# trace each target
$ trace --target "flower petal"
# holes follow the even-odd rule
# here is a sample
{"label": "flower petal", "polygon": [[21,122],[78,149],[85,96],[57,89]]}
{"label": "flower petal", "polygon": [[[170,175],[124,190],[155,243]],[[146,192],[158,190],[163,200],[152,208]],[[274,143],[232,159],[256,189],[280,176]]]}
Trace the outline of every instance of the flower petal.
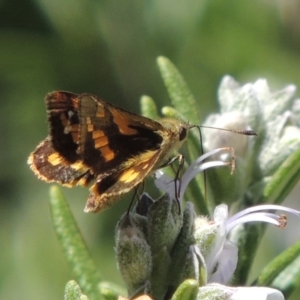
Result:
{"label": "flower petal", "polygon": [[213,273],[209,279],[209,283],[217,283],[224,284],[228,283],[232,276],[236,268],[238,260],[238,250],[237,246],[230,242],[226,240],[224,244],[223,249],[218,258],[217,267],[216,271]]}
{"label": "flower petal", "polygon": [[233,287],[229,287],[217,284],[209,284],[209,285],[199,288],[198,299],[205,300],[215,300],[219,299],[230,300],[254,300],[252,299],[259,300],[284,300],[283,294],[279,291],[275,289],[264,287],[239,287],[235,288]]}

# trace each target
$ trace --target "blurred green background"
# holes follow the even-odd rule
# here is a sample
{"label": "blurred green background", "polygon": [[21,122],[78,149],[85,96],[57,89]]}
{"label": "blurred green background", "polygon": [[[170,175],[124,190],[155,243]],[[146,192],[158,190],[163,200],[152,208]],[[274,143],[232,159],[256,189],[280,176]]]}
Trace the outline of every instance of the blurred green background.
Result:
{"label": "blurred green background", "polygon": [[[273,89],[281,88],[290,82],[300,87],[300,4],[298,0],[267,1],[255,0],[249,1],[221,0],[209,1],[193,0],[183,1],[161,0],[144,1],[85,0],[0,0],[0,130],[1,134],[0,151],[0,244],[0,299],[62,299],[64,286],[72,277],[52,228],[48,199],[49,185],[37,180],[26,164],[27,156],[47,134],[46,112],[43,100],[47,92],[61,89],[78,93],[87,92],[96,94],[128,110],[139,112],[140,95],[147,94],[153,97],[160,107],[169,101],[157,68],[156,57],[160,55],[167,56],[180,70],[199,103],[199,111],[203,119],[209,113],[217,110],[216,91],[221,77],[228,73],[242,83],[266,76]],[[105,279],[122,284],[114,259],[114,228],[118,219],[128,206],[130,196],[119,202],[111,209],[96,215],[82,213],[89,191],[81,188],[63,189],[93,257]],[[299,237],[299,221],[282,233],[277,229],[271,229],[263,247],[265,257],[273,256]],[[276,236],[278,247],[270,247],[271,235]],[[265,258],[257,262],[260,267],[266,262]],[[300,208],[299,203],[293,203],[293,208]]]}

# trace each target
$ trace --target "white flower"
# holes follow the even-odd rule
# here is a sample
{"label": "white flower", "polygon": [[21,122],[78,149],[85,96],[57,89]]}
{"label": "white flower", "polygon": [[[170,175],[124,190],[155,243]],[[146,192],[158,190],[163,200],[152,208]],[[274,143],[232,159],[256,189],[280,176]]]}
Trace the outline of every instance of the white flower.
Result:
{"label": "white flower", "polygon": [[284,300],[283,294],[279,291],[275,289],[263,287],[229,287],[217,284],[210,284],[200,288],[196,299],[207,300],[220,300],[218,299],[227,300],[254,300],[252,299],[259,300]]}
{"label": "white flower", "polygon": [[278,210],[290,213],[300,217],[300,212],[293,209],[277,205],[261,205],[252,207],[239,212],[228,219],[228,206],[223,204],[216,207],[214,214],[214,222],[209,221],[205,218],[200,216],[195,221],[195,236],[196,242],[204,258],[206,265],[208,277],[208,282],[213,282],[223,284],[228,283],[234,273],[238,259],[238,250],[236,246],[227,239],[229,233],[234,227],[250,222],[264,222],[272,224],[282,228],[286,226],[286,218],[269,212]]}
{"label": "white flower", "polygon": [[[250,222],[264,222],[272,224],[282,228],[286,227],[286,217],[283,215],[280,216],[269,211],[281,211],[290,213],[300,217],[300,212],[293,209],[278,205],[271,204],[254,206],[243,210],[228,218],[228,209],[227,205],[223,204],[215,208],[213,220],[210,220],[206,217],[200,216],[194,219],[194,232],[195,246],[191,247],[195,258],[195,271],[202,264],[205,269],[205,275],[204,286],[199,288],[198,299],[230,299],[234,300],[241,299],[284,299],[282,293],[274,289],[253,287],[229,287],[221,285],[229,282],[236,268],[238,260],[238,247],[228,239],[229,232],[237,226]],[[156,186],[168,194],[169,198],[175,199],[175,187],[180,186],[180,191],[179,200],[182,202],[186,188],[190,181],[200,172],[208,168],[227,165],[234,167],[234,157],[233,150],[229,148],[225,148],[213,150],[198,158],[188,169],[183,175],[180,181],[176,183],[160,170],[156,172]],[[222,151],[224,151],[231,154],[232,159],[228,162],[220,161],[203,162],[208,158]]]}

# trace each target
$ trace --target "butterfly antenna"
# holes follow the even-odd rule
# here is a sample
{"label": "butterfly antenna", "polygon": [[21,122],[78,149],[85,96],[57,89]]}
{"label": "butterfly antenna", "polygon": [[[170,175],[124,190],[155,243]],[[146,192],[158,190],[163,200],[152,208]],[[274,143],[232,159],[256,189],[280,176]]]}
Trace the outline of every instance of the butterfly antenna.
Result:
{"label": "butterfly antenna", "polygon": [[[230,132],[239,134],[243,135],[252,136],[258,136],[258,135],[255,131],[251,130],[236,130],[224,128],[214,127],[209,126],[205,126],[201,125],[202,126],[198,126],[202,128],[214,129]],[[199,130],[200,132],[200,129]],[[201,134],[200,135],[201,137]]]}

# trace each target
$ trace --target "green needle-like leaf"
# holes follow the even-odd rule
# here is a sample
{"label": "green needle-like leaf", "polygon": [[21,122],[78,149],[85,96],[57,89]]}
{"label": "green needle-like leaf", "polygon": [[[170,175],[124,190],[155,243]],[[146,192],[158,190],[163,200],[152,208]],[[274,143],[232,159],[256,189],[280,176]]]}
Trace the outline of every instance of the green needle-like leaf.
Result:
{"label": "green needle-like leaf", "polygon": [[127,293],[125,289],[123,288],[122,288],[116,284],[111,282],[102,281],[99,285],[99,288],[104,299],[107,300],[112,300],[119,299],[117,298],[121,295],[126,295]]}
{"label": "green needle-like leaf", "polygon": [[158,113],[157,107],[153,99],[150,97],[146,95],[143,95],[140,100],[141,112],[142,115],[149,118],[156,120],[158,120],[160,117]]}
{"label": "green needle-like leaf", "polygon": [[180,112],[190,123],[195,124],[200,124],[200,118],[198,113],[198,109],[194,97],[188,87],[182,76],[178,70],[168,58],[161,56],[157,58],[157,63],[159,67],[161,74],[170,97],[172,104],[176,110]]}
{"label": "green needle-like leaf", "polygon": [[193,300],[197,299],[198,287],[199,289],[197,281],[192,279],[187,279],[189,280],[185,280],[178,288],[171,299],[172,300]]}
{"label": "green needle-like leaf", "polygon": [[[295,270],[294,265],[295,267],[295,261],[298,261],[297,266],[296,272],[298,273],[298,280],[300,275],[299,259],[300,255],[300,241],[293,245],[293,246],[286,250],[278,256],[270,263],[263,270],[260,274],[255,283],[255,285],[264,286],[270,285],[271,281],[279,283],[278,277],[285,279],[284,285],[281,281],[281,286],[287,286],[291,284],[294,279],[295,271],[293,275],[294,276],[287,276],[287,268],[291,268],[291,267]],[[285,274],[285,277],[283,275],[281,274]],[[282,289],[280,286],[280,291]],[[299,285],[299,280],[298,283]]]}
{"label": "green needle-like leaf", "polygon": [[65,289],[64,300],[88,300],[88,297],[85,295],[83,295],[79,286],[74,280],[70,280],[66,285]]}
{"label": "green needle-like leaf", "polygon": [[295,290],[299,288],[300,284],[300,256],[298,256],[295,260],[286,267],[283,272],[280,273],[276,279],[272,282],[271,287],[281,290],[284,295],[287,299]]}
{"label": "green needle-like leaf", "polygon": [[90,256],[73,216],[65,199],[60,189],[56,186],[52,186],[50,190],[50,200],[51,210],[54,227],[64,251],[66,257],[72,269],[74,275],[84,293],[88,295],[90,299],[102,299],[98,286],[100,280],[100,276],[96,267]]}
{"label": "green needle-like leaf", "polygon": [[169,106],[165,106],[162,108],[162,112],[165,117],[169,118],[173,118],[182,120],[186,120],[185,116],[174,108]]}
{"label": "green needle-like leaf", "polygon": [[275,203],[281,203],[289,193],[291,190],[300,179],[300,167],[299,163],[300,159],[300,149],[286,159],[286,160],[272,177],[272,180],[266,185],[264,192],[264,196],[268,198],[268,202]]}

